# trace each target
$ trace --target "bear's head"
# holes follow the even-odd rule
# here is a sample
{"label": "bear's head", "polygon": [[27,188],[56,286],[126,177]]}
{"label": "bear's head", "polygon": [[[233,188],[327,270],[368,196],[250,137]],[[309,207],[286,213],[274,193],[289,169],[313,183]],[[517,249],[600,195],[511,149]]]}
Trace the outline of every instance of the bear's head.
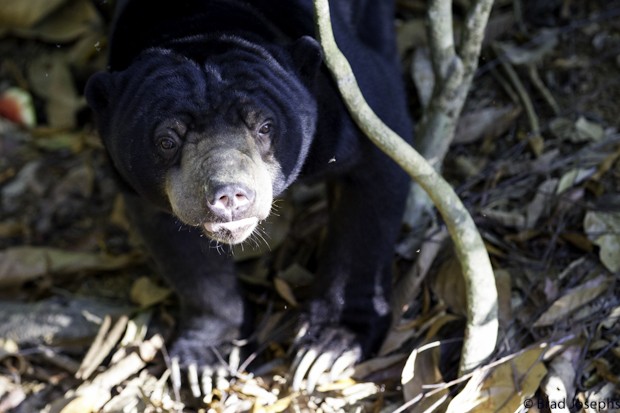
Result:
{"label": "bear's head", "polygon": [[100,135],[116,169],[125,182],[144,198],[173,214],[186,225],[201,227],[211,239],[231,244],[243,242],[269,214],[273,199],[291,184],[300,172],[315,133],[317,113],[317,104],[311,92],[311,84],[320,64],[320,49],[312,38],[302,38],[290,47],[265,47],[234,37],[220,38],[205,50],[205,46],[189,45],[189,53],[178,47],[148,49],[138,56],[130,66],[121,71],[99,73],[90,78],[86,88],[86,98],[94,111]]}

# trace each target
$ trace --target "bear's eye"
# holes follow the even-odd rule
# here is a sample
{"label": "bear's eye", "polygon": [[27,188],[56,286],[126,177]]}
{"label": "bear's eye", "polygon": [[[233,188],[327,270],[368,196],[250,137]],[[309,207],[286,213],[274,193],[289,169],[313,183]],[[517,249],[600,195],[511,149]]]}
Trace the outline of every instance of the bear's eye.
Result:
{"label": "bear's eye", "polygon": [[263,123],[258,130],[258,134],[262,137],[266,137],[267,135],[271,134],[273,127],[272,123],[268,121],[268,122]]}
{"label": "bear's eye", "polygon": [[164,162],[172,162],[175,158],[183,144],[183,140],[188,130],[188,120],[182,117],[171,117],[173,118],[163,120],[162,122],[158,124],[153,132],[152,142],[154,150]]}
{"label": "bear's eye", "polygon": [[168,151],[172,150],[176,148],[176,142],[173,138],[167,137],[162,137],[164,138],[160,138],[159,143],[160,148],[166,151]]}

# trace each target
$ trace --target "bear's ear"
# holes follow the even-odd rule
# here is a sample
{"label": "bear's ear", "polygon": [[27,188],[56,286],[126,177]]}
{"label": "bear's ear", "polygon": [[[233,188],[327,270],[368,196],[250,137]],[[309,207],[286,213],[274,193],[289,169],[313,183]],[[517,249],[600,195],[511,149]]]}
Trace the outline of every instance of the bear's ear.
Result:
{"label": "bear's ear", "polygon": [[100,116],[104,114],[109,106],[110,97],[110,93],[112,89],[113,75],[106,72],[98,72],[89,78],[85,87],[85,96],[89,106],[93,109],[98,116]]}
{"label": "bear's ear", "polygon": [[292,45],[291,56],[292,54],[293,61],[303,78],[307,80],[313,80],[319,69],[323,61],[323,57],[320,44],[313,38],[309,36],[304,36],[295,41],[296,42]]}

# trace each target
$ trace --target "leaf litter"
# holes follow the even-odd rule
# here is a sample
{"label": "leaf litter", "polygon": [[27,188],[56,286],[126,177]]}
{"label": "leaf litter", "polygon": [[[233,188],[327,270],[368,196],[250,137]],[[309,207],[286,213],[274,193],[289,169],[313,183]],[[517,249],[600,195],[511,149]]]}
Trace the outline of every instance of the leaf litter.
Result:
{"label": "leaf litter", "polygon": [[[459,133],[443,169],[476,219],[493,262],[500,292],[501,337],[495,358],[462,379],[455,378],[466,311],[464,284],[448,241],[429,232],[418,243],[414,229],[405,230],[394,264],[399,279],[412,272],[416,301],[398,304],[398,316],[381,355],[361,364],[352,378],[321,386],[312,394],[289,392],[287,380],[288,355],[297,307],[303,306],[326,219],[326,204],[319,188],[298,188],[266,230],[268,246],[248,247],[236,254],[241,279],[248,285],[248,298],[258,310],[258,355],[251,372],[242,370],[227,383],[219,383],[205,400],[178,399],[170,387],[166,348],[175,324],[175,298],[150,269],[128,222],[105,157],[80,93],[89,74],[105,65],[105,19],[85,0],[24,1],[0,1],[0,233],[0,411],[31,412],[162,412],[185,411],[226,412],[342,412],[445,411],[505,412],[526,410],[528,401],[556,412],[562,401],[581,403],[581,411],[620,411],[620,383],[620,289],[617,276],[620,269],[620,135],[618,128],[620,29],[614,17],[620,13],[620,1],[530,3],[523,16],[513,12],[517,0],[496,1],[479,69],[459,126]],[[425,102],[433,88],[423,23],[425,1],[400,0],[397,21],[404,74],[411,77],[410,101]],[[420,116],[418,106],[412,105],[413,118]]]}

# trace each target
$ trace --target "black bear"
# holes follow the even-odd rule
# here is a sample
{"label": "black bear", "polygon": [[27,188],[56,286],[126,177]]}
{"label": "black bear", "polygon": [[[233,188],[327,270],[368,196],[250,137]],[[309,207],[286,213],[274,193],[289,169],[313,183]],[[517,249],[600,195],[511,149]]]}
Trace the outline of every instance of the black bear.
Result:
{"label": "black bear", "polygon": [[[361,133],[349,116],[323,62],[320,47],[314,37],[312,0],[121,0],[110,37],[109,71],[95,74],[86,85],[86,97],[95,114],[100,136],[125,187],[129,215],[166,279],[180,296],[182,311],[178,335],[171,352],[183,365],[214,366],[231,349],[231,341],[238,338],[244,317],[244,306],[231,258],[213,245],[211,239],[226,244],[242,243],[270,213],[272,201],[297,180],[322,178],[328,182],[330,221],[316,276],[314,298],[307,306],[299,326],[296,384],[311,371],[313,376],[328,371],[337,360],[355,363],[378,349],[390,323],[391,261],[408,189],[408,176]],[[393,2],[372,0],[332,0],[330,4],[336,41],[350,62],[365,97],[384,122],[406,139],[412,134],[396,50]]]}

